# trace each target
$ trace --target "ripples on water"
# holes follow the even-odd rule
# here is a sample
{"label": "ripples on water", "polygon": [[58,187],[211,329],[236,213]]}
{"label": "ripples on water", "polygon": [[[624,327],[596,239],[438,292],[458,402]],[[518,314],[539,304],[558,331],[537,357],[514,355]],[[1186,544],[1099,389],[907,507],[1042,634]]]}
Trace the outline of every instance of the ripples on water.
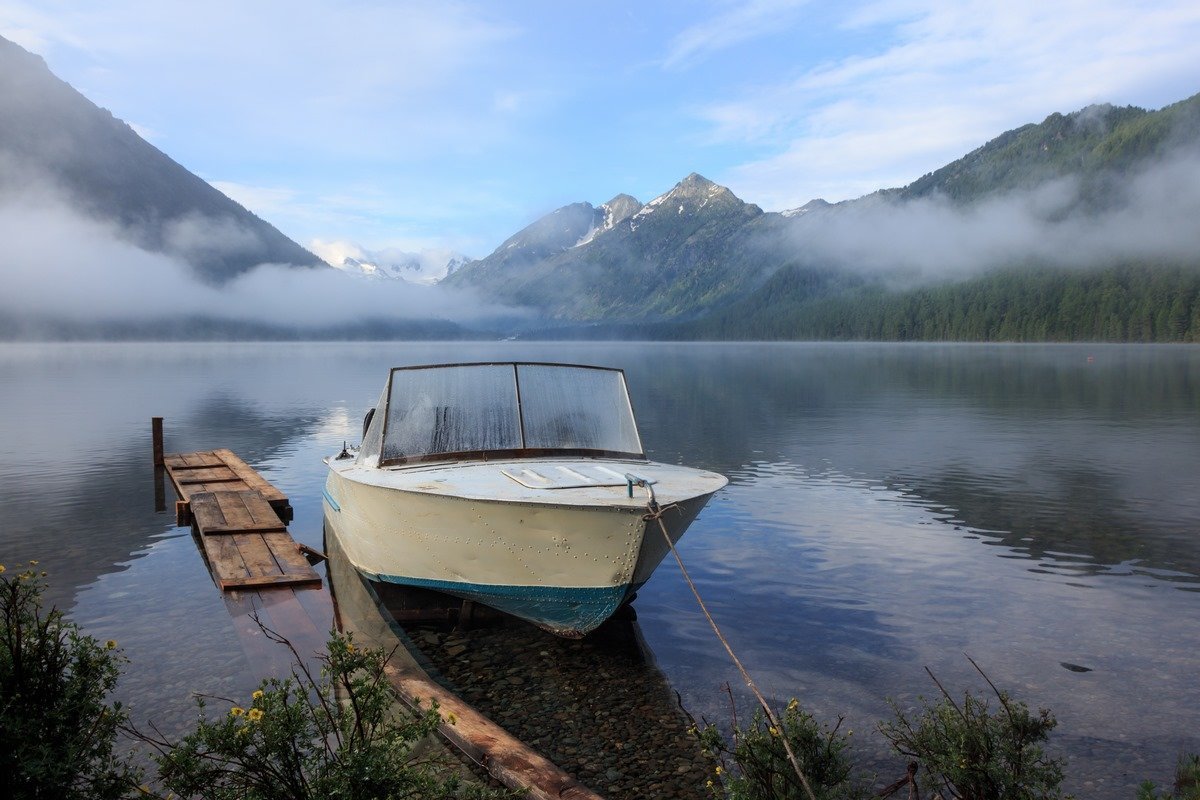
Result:
{"label": "ripples on water", "polygon": [[[794,695],[824,718],[845,714],[865,758],[888,780],[903,769],[871,732],[891,696],[904,707],[935,692],[921,668],[929,665],[946,686],[981,688],[963,653],[975,658],[998,684],[1033,706],[1051,707],[1061,722],[1053,745],[1068,756],[1071,789],[1086,798],[1125,798],[1143,777],[1165,782],[1180,749],[1200,750],[1200,689],[1197,685],[1200,596],[1200,348],[811,345],[455,344],[405,345],[93,345],[0,346],[0,563],[37,558],[51,571],[51,597],[97,637],[119,639],[133,662],[120,689],[138,716],[175,729],[192,716],[189,690],[240,697],[254,688],[223,606],[189,537],[153,511],[147,418],[166,416],[168,450],[231,446],[293,498],[296,538],[320,547],[322,458],[358,436],[361,418],[393,365],[496,358],[597,363],[625,367],[650,457],[723,471],[732,479],[683,539],[683,556],[731,641],[768,691],[781,699]],[[694,712],[719,720],[728,714],[721,684],[737,680],[669,561],[643,590],[637,603],[642,633],[662,672]]]}

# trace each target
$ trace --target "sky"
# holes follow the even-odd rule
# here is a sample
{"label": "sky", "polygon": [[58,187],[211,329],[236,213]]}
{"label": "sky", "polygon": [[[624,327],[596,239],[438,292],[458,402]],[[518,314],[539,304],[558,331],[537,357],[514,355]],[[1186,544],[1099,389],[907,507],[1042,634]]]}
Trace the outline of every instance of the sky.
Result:
{"label": "sky", "polygon": [[54,73],[131,125],[150,142],[303,245],[349,243],[369,250],[449,248],[479,258],[538,217],[572,201],[603,202],[622,192],[647,201],[696,171],[769,211],[797,207],[816,197],[837,201],[913,181],[1009,129],[1098,102],[1157,108],[1200,92],[1200,3],[1190,0],[1149,2],[1010,0],[888,0],[838,3],[794,0],[568,3],[552,0],[400,2],[105,0],[0,0],[0,34],[43,56]]}

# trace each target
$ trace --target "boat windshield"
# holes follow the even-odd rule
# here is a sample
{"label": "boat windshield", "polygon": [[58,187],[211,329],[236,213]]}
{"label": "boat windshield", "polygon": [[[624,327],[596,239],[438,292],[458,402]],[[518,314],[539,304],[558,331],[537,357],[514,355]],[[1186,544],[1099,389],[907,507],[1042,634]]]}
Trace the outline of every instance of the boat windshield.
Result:
{"label": "boat windshield", "polygon": [[489,363],[402,368],[393,369],[382,406],[387,413],[376,412],[360,452],[360,461],[382,465],[476,456],[582,454],[642,458],[643,454],[622,370],[574,365],[527,363]]}

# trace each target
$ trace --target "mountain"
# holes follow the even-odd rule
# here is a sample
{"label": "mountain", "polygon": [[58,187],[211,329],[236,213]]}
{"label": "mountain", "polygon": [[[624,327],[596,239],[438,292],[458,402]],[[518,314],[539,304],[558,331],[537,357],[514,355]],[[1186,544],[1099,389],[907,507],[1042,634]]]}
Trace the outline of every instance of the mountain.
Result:
{"label": "mountain", "polygon": [[50,72],[43,59],[0,37],[0,197],[20,199],[39,191],[62,196],[80,213],[117,226],[122,237],[144,249],[174,255],[189,264],[198,275],[210,282],[222,282],[265,262],[305,267],[323,266],[321,260],[143,140],[128,125],[97,106]]}
{"label": "mountain", "polygon": [[642,207],[597,225],[600,211],[584,203],[564,207],[530,225],[485,258],[462,266],[446,283],[477,287],[508,302],[540,310],[553,323],[540,335],[676,338],[744,338],[1033,339],[1200,340],[1200,280],[1200,242],[1193,219],[1200,217],[1200,99],[1199,95],[1159,110],[1097,105],[1017,128],[909,184],[834,204],[819,199],[780,213],[767,213],[695,173]]}
{"label": "mountain", "polygon": [[1131,106],[1093,105],[1069,114],[1053,113],[1039,124],[1030,124],[1008,131],[958,160],[924,176],[905,187],[888,192],[901,200],[942,195],[959,202],[971,202],[1016,189],[1029,189],[1056,179],[1075,178],[1088,185],[1083,194],[1089,202],[1096,202],[1135,167],[1181,148],[1196,149],[1200,127],[1200,94],[1154,112]]}
{"label": "mountain", "polygon": [[416,253],[390,248],[368,251],[354,243],[341,241],[327,242],[318,240],[310,243],[310,248],[330,266],[352,275],[375,279],[401,280],[410,283],[425,285],[436,284],[472,259],[449,249],[426,249]]}
{"label": "mountain", "polygon": [[674,316],[707,306],[728,295],[739,282],[731,279],[726,267],[745,227],[764,214],[760,208],[739,199],[729,190],[693,173],[667,192],[644,205],[624,194],[596,209],[586,203],[573,204],[546,215],[505,242],[486,258],[465,265],[445,281],[449,285],[480,287],[505,302],[538,308],[555,320],[637,320]]}

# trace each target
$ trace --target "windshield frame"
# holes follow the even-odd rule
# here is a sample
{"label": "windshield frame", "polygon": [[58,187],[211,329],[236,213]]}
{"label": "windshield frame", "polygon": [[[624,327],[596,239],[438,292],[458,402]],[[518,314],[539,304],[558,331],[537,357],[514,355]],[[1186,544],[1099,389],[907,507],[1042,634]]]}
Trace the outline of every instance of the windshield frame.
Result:
{"label": "windshield frame", "polygon": [[[637,426],[636,416],[623,369],[584,364],[532,361],[478,361],[391,367],[381,406],[383,420],[378,467],[383,467],[456,460],[496,460],[514,458],[565,457],[593,457],[645,461],[646,457]],[[383,457],[387,450],[392,392],[397,374],[409,371],[469,367],[499,367],[511,367],[516,398],[517,419],[522,446],[517,448],[469,450],[408,455],[390,458]],[[600,371],[618,374],[621,390],[632,426],[632,435],[637,444],[637,451],[611,450],[581,447],[526,447],[525,418],[521,400],[520,368],[524,366],[537,367],[557,367]]]}

